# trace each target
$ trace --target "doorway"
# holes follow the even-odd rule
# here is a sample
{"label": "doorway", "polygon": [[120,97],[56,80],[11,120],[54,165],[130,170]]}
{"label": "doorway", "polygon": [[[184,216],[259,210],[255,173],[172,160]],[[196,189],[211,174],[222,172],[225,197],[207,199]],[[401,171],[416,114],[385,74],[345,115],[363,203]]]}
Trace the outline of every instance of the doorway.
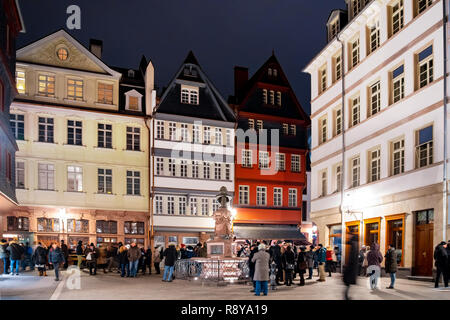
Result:
{"label": "doorway", "polygon": [[434,212],[433,208],[428,210],[423,210],[415,212],[415,252],[414,275],[419,276],[432,276],[433,258],[433,242],[434,220]]}

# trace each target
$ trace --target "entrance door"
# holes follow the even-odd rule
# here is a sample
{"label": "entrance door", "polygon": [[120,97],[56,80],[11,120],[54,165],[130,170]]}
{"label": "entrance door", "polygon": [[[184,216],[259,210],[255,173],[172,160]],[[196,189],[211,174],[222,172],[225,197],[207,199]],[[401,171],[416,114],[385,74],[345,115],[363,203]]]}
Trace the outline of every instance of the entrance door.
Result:
{"label": "entrance door", "polygon": [[431,208],[431,210],[425,210],[416,212],[416,219],[415,242],[415,263],[414,274],[418,276],[432,276],[433,258],[433,248],[434,212]]}
{"label": "entrance door", "polygon": [[352,236],[356,236],[356,240],[359,245],[360,237],[360,221],[355,221],[353,222],[347,222],[346,225],[346,232],[345,253],[345,264],[349,264],[349,259],[351,246],[346,243],[354,237]]}

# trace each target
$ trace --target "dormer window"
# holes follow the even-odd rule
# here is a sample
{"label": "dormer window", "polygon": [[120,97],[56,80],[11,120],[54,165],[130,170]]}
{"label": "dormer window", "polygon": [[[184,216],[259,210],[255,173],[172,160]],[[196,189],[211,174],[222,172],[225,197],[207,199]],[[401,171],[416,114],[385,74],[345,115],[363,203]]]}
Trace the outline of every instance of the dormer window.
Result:
{"label": "dormer window", "polygon": [[142,111],[142,94],[141,94],[137,91],[133,89],[134,90],[129,91],[125,93],[126,98],[126,102],[125,109],[131,111],[138,111],[138,112]]}
{"label": "dormer window", "polygon": [[272,68],[268,68],[268,75],[271,76],[272,76]]}
{"label": "dormer window", "polygon": [[329,40],[330,40],[336,37],[340,30],[340,24],[339,17],[332,22],[330,23],[329,28]]}
{"label": "dormer window", "polygon": [[134,78],[135,76],[135,71],[130,69],[129,71],[128,69],[128,77],[130,78]]}
{"label": "dormer window", "polygon": [[187,104],[198,105],[199,103],[199,88],[190,86],[182,85],[181,88],[181,103]]}
{"label": "dormer window", "polygon": [[273,76],[276,77],[277,75],[277,69],[273,69]]}
{"label": "dormer window", "polygon": [[68,50],[65,48],[59,48],[57,51],[57,55],[58,59],[62,61],[66,61],[68,58]]}

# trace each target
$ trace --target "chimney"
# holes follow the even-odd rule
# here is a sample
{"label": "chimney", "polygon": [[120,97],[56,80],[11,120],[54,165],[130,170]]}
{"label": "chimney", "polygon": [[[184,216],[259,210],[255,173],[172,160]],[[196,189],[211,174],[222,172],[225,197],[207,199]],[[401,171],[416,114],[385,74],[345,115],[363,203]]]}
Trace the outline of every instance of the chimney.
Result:
{"label": "chimney", "polygon": [[235,102],[238,102],[241,94],[241,92],[248,80],[248,68],[244,67],[235,66],[234,69],[234,73],[235,93],[235,98],[238,100]]}
{"label": "chimney", "polygon": [[102,40],[92,39],[90,39],[90,43],[89,48],[90,52],[94,54],[97,58],[101,59],[102,54],[102,50],[103,44]]}

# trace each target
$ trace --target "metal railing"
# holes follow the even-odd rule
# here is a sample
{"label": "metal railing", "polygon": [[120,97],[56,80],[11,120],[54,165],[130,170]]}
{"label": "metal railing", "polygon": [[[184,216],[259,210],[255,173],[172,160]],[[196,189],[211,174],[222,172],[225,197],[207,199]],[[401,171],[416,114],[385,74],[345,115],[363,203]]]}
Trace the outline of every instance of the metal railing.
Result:
{"label": "metal railing", "polygon": [[249,272],[248,259],[228,258],[219,259],[209,258],[196,258],[192,259],[186,259],[176,260],[174,274],[177,279],[208,281],[214,281],[219,282],[223,281],[228,282],[241,281],[245,281],[249,279]]}

